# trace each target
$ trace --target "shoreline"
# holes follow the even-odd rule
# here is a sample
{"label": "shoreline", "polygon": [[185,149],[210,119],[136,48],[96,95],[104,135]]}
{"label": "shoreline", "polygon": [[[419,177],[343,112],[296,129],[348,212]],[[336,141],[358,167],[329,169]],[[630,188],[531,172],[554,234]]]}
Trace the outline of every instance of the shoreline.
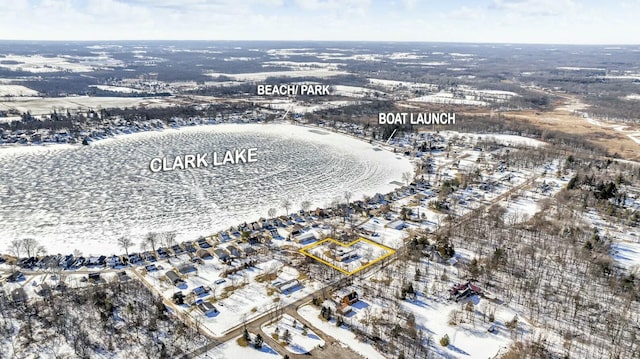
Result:
{"label": "shoreline", "polygon": [[[175,231],[177,235],[177,241],[182,242],[196,239],[201,236],[207,237],[217,233],[220,230],[228,229],[230,224],[236,226],[245,222],[249,223],[265,216],[260,208],[260,213],[242,213],[247,211],[241,210],[234,214],[234,209],[230,202],[223,207],[220,207],[226,214],[218,220],[216,224],[209,222],[207,226],[203,227],[187,225],[183,229],[167,228],[160,227],[155,230],[160,232]],[[278,122],[260,123],[250,123],[245,124],[254,127],[258,125],[289,126],[298,128],[302,131],[308,131],[314,134],[321,143],[334,142],[341,144],[336,147],[332,147],[336,154],[345,153],[347,144],[343,144],[341,140],[324,136],[329,134],[340,135],[349,135],[340,131],[334,131],[333,128],[294,123],[293,124],[289,121],[276,121]],[[120,134],[94,142],[97,148],[107,144],[125,139],[134,139],[140,136],[151,136],[172,134],[191,131],[198,132],[203,130],[215,132],[219,128],[212,124],[210,125],[182,126],[177,128],[169,128],[159,131],[141,131],[133,133]],[[73,248],[83,250],[84,254],[91,254],[86,249],[92,246],[78,246],[73,244],[79,242],[75,239],[56,239],[57,237],[47,237],[36,234],[28,234],[28,236],[34,237],[44,244],[53,243],[58,243],[50,247],[47,245],[49,253],[70,251]],[[361,186],[359,181],[353,183],[357,184],[353,192],[352,200],[362,199],[362,191],[366,194],[371,195],[378,193],[386,194],[394,191],[401,186],[398,179],[391,178],[390,181],[378,182],[372,187],[366,183],[362,185],[369,188],[369,190],[360,190]],[[100,254],[111,253],[120,253],[111,237],[117,232],[104,227],[95,234],[102,237],[102,232],[106,235],[105,239],[96,242],[98,248],[103,247],[104,251],[99,249],[96,252]],[[31,146],[11,146],[12,152],[22,153],[26,149],[36,149],[48,150],[52,149],[69,150],[77,150],[83,148],[90,148],[91,146],[85,146],[79,145],[51,146],[43,146],[39,145]],[[326,192],[318,192],[309,198],[313,204],[312,208],[327,208],[332,196]],[[149,230],[141,227],[132,227],[127,235],[131,237],[137,245]],[[219,125],[225,125],[226,129],[234,127],[238,129],[230,132],[245,132],[244,127],[245,123],[219,123]],[[295,133],[301,133],[296,131],[286,134],[289,131],[272,128],[268,133],[281,132],[285,138],[295,138],[300,136]],[[399,158],[404,158],[414,172],[417,165],[413,161],[398,153],[393,156]],[[350,138],[360,140],[359,142],[365,147],[375,145],[369,143],[361,137],[351,135]],[[389,153],[384,161],[396,161],[389,156],[393,154],[389,151],[384,151]],[[386,168],[379,158],[376,167],[379,168]],[[265,203],[255,200],[255,206],[262,207]],[[362,161],[369,162],[368,157],[357,156]],[[271,204],[272,207],[279,208],[279,204],[276,201]],[[216,211],[203,212],[213,217]],[[306,139],[305,142],[315,143],[315,140],[310,139]],[[153,227],[153,221],[145,225]],[[293,209],[298,207],[296,202],[292,207]],[[318,131],[327,132],[319,135]],[[298,195],[299,199],[306,199]],[[61,226],[65,226],[65,223],[60,223]],[[164,131],[166,130],[177,130],[175,131]],[[10,239],[13,236],[6,236]],[[4,151],[0,151],[1,156]],[[143,220],[142,225],[146,224]],[[361,147],[359,151],[363,151]],[[256,208],[253,212],[259,209]],[[399,177],[400,173],[396,176]]]}

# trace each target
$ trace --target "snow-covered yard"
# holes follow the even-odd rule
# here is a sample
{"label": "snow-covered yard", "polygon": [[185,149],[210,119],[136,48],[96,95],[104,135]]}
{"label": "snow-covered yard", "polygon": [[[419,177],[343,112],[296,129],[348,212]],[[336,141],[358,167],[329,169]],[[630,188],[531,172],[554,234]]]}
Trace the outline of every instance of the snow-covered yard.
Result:
{"label": "snow-covered yard", "polygon": [[349,330],[345,325],[338,327],[335,324],[335,318],[328,322],[319,318],[320,310],[310,305],[306,305],[298,309],[298,313],[315,327],[321,330],[326,334],[334,338],[368,359],[384,359],[385,357],[369,344],[359,341],[354,333]]}
{"label": "snow-covered yard", "polygon": [[305,327],[290,315],[284,314],[278,321],[268,324],[262,326],[262,330],[269,335],[277,339],[278,341],[287,343],[285,347],[288,351],[297,354],[304,354],[309,352],[318,346],[322,346],[326,343],[319,336],[310,329]]}

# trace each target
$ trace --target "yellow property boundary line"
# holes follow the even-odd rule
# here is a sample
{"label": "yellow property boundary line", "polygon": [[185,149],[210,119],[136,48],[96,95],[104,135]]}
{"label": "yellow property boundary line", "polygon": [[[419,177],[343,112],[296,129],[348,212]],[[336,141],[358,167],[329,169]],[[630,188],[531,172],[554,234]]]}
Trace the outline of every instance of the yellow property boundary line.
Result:
{"label": "yellow property boundary line", "polygon": [[[344,244],[339,242],[332,238],[326,238],[320,241],[313,243],[302,248],[298,251],[301,253],[341,272],[347,275],[352,275],[394,254],[396,251],[393,249],[368,239],[361,237],[347,244]],[[332,242],[343,247],[350,247],[359,242],[365,242],[380,248],[384,249],[387,253],[350,272],[312,254],[307,251],[327,242]]]}

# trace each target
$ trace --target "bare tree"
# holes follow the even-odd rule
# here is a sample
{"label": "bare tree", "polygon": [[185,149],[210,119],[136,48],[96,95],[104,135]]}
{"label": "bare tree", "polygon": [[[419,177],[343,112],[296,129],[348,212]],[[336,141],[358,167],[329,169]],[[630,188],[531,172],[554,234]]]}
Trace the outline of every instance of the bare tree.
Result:
{"label": "bare tree", "polygon": [[291,202],[287,199],[283,199],[281,203],[281,208],[282,206],[285,210],[285,215],[287,215],[289,214],[289,210],[291,206]]}
{"label": "bare tree", "polygon": [[267,213],[269,217],[270,218],[271,218],[275,217],[276,213],[276,209],[272,207],[271,209],[270,207]]}
{"label": "bare tree", "polygon": [[128,251],[128,250],[133,244],[132,240],[128,237],[124,236],[121,237],[117,239],[118,244],[121,248],[125,250],[125,253],[127,257],[129,256]]}
{"label": "bare tree", "polygon": [[350,191],[346,191],[344,192],[344,196],[346,203],[346,205],[349,206],[350,200],[352,197],[352,193]]}
{"label": "bare tree", "polygon": [[9,249],[11,253],[13,253],[16,257],[20,257],[20,254],[22,250],[22,245],[21,241],[16,239],[17,240],[12,240],[10,243]]}
{"label": "bare tree", "polygon": [[156,245],[158,241],[158,234],[154,232],[149,232],[145,238],[144,242],[148,244],[151,248],[150,249],[155,252],[156,250]]}
{"label": "bare tree", "polygon": [[176,234],[173,232],[166,232],[162,234],[162,244],[166,247],[170,247],[176,244]]}
{"label": "bare tree", "polygon": [[311,206],[311,202],[307,200],[301,202],[301,209],[305,211],[307,211]]}
{"label": "bare tree", "polygon": [[27,257],[31,257],[35,255],[39,252],[45,248],[40,246],[39,245],[38,241],[33,238],[27,238],[22,241],[22,248],[26,253]]}
{"label": "bare tree", "polygon": [[407,185],[411,182],[412,178],[412,173],[407,171],[402,174],[402,179],[405,183]]}

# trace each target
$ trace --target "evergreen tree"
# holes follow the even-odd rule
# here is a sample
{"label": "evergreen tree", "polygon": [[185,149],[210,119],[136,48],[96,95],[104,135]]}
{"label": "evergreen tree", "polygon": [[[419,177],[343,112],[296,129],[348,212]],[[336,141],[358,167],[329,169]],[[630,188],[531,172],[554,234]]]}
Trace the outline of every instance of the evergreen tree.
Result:
{"label": "evergreen tree", "polygon": [[258,349],[262,348],[263,343],[263,339],[261,335],[259,334],[257,334],[254,341],[254,346],[257,350]]}
{"label": "evergreen tree", "polygon": [[243,333],[243,338],[248,342],[250,342],[250,336],[247,329],[245,327]]}
{"label": "evergreen tree", "polygon": [[288,344],[290,343],[291,339],[291,335],[288,329],[285,329],[285,330],[282,336],[282,340]]}

